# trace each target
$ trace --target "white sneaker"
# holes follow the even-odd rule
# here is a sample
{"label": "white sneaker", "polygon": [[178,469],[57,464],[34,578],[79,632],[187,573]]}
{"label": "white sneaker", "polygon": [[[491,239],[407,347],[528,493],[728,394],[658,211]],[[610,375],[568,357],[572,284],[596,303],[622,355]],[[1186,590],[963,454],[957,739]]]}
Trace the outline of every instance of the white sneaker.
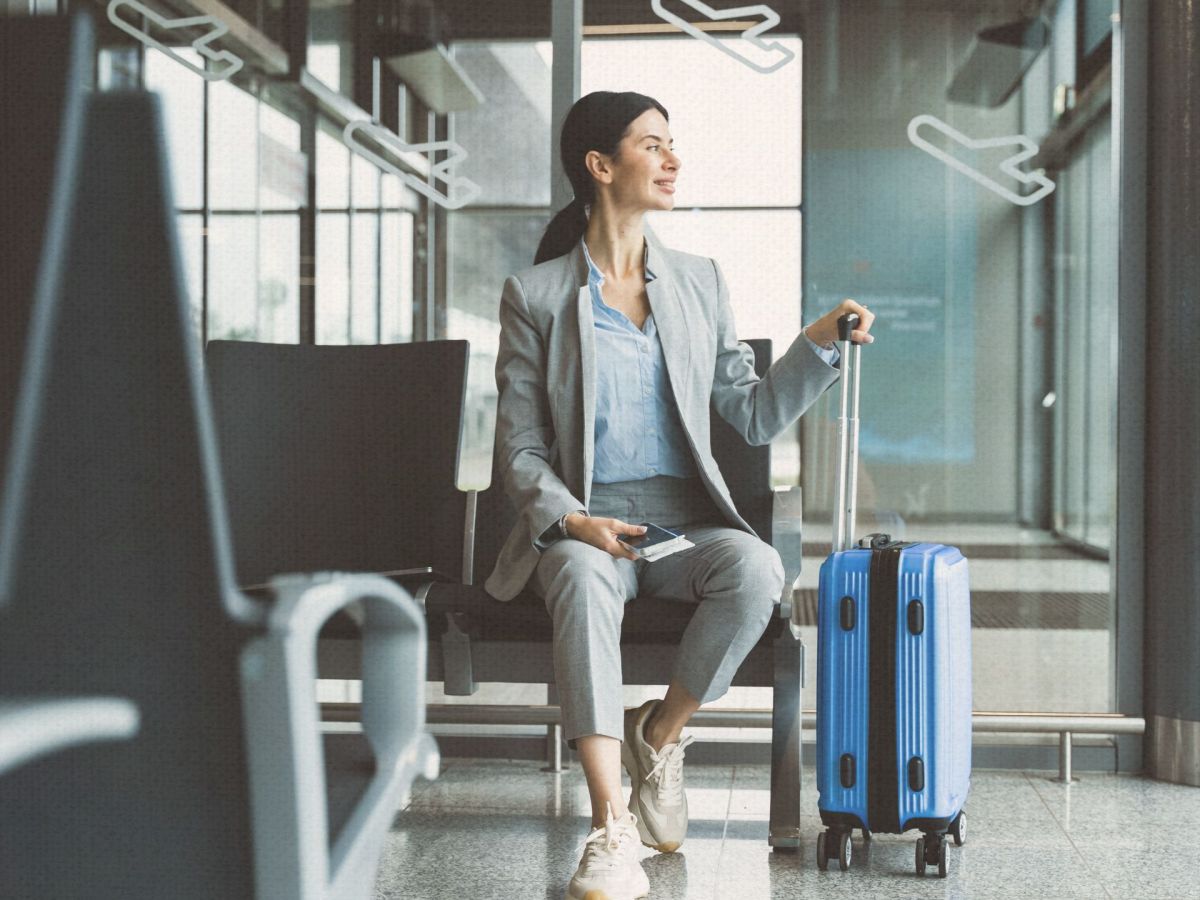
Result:
{"label": "white sneaker", "polygon": [[657,752],[644,740],[644,726],[655,706],[662,701],[652,700],[625,714],[625,737],[622,747],[622,761],[630,776],[632,787],[629,809],[635,816],[642,843],[664,853],[674,852],[682,843],[687,831],[688,813],[682,778],[682,769],[686,748],[694,739],[689,736],[674,744],[666,745]]}
{"label": "white sneaker", "polygon": [[609,806],[606,810],[606,825],[590,833],[582,844],[583,854],[578,868],[569,885],[568,900],[635,900],[649,895],[649,881],[639,861],[638,836],[635,817],[629,812],[619,819],[614,820]]}

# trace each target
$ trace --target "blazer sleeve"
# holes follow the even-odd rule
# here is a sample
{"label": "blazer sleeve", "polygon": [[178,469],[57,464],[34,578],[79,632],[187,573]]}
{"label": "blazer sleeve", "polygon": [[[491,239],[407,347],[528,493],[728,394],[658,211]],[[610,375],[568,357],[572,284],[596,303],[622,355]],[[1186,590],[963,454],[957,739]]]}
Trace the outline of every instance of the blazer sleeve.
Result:
{"label": "blazer sleeve", "polygon": [[752,349],[738,342],[727,286],[720,268],[715,260],[710,260],[713,266],[717,299],[716,360],[711,401],[719,415],[733,426],[750,445],[768,444],[801,416],[839,376],[840,371],[815,352],[809,339],[802,333],[797,336],[785,354],[775,360],[761,380],[755,372]]}
{"label": "blazer sleeve", "polygon": [[550,447],[554,444],[554,431],[549,409],[546,376],[545,344],[530,314],[520,279],[509,275],[504,284],[499,315],[501,328],[496,368],[498,395],[496,434],[496,467],[502,478],[505,492],[519,513],[527,521],[535,548],[542,551],[547,545],[539,538],[565,514],[586,508],[564,484],[552,467]]}

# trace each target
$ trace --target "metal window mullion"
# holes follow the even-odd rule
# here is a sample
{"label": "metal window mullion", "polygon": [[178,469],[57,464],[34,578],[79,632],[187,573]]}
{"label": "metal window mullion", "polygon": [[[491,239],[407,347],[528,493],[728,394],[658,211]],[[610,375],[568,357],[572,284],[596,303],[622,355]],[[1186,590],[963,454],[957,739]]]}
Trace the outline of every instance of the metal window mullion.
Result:
{"label": "metal window mullion", "polygon": [[309,161],[305,192],[306,199],[304,207],[300,210],[300,223],[298,267],[299,271],[298,293],[299,311],[299,344],[315,345],[316,228],[317,210],[316,185],[316,138],[317,116],[307,108],[302,107],[299,114],[301,129],[301,151]]}
{"label": "metal window mullion", "polygon": [[[429,340],[445,339],[447,333],[448,279],[448,247],[449,229],[448,210],[440,204],[435,204],[432,211],[434,241],[432,248],[430,272],[432,276],[430,315],[427,325]],[[439,116],[431,113],[430,127],[434,141],[450,140],[451,115]],[[449,150],[436,152],[430,161],[440,163],[449,155]],[[427,180],[436,187],[432,173]]]}
{"label": "metal window mullion", "polygon": [[257,81],[252,83],[255,115],[255,199],[254,209],[255,225],[255,238],[253,251],[255,287],[255,339],[262,341],[262,255],[261,251],[262,237],[262,135],[261,118],[262,98]]}
{"label": "metal window mullion", "polygon": [[[427,323],[431,318],[431,305],[433,301],[430,270],[433,258],[433,203],[422,194],[418,199],[413,224],[413,242],[414,254],[411,290],[413,299],[411,329],[411,341],[427,340]],[[415,95],[412,99],[414,118],[414,140],[430,140],[429,127],[430,112],[421,100]]]}
{"label": "metal window mullion", "polygon": [[382,189],[383,185],[382,179],[383,175],[382,170],[376,168],[376,188],[377,204],[374,214],[376,218],[375,240],[376,250],[375,304],[376,308],[376,344],[382,343],[383,333],[382,325],[383,305],[382,278],[382,257],[383,253],[382,228],[384,219]]}
{"label": "metal window mullion", "polygon": [[562,170],[559,156],[558,137],[567,114],[581,94],[581,50],[584,21],[582,0],[552,0],[551,17],[552,59],[552,96],[550,137],[551,149],[551,206],[553,212],[565,207],[571,198],[571,187]]}
{"label": "metal window mullion", "polygon": [[1090,399],[1095,375],[1092,365],[1091,341],[1095,311],[1093,287],[1095,262],[1093,254],[1092,226],[1096,211],[1093,200],[1096,142],[1094,130],[1090,130],[1088,140],[1080,142],[1082,160],[1086,162],[1086,208],[1083,242],[1087,264],[1083,273],[1084,290],[1081,317],[1083,321],[1083,369],[1086,373],[1082,388],[1083,404],[1081,433],[1083,437],[1082,457],[1081,514],[1081,539],[1087,545],[1093,544],[1090,527],[1090,483],[1092,471],[1091,447],[1093,422]]}
{"label": "metal window mullion", "polygon": [[209,268],[212,212],[211,214],[211,177],[210,134],[211,129],[210,86],[208,81],[204,81],[202,88],[202,194],[201,293],[201,320],[202,346],[207,344],[209,331]]}

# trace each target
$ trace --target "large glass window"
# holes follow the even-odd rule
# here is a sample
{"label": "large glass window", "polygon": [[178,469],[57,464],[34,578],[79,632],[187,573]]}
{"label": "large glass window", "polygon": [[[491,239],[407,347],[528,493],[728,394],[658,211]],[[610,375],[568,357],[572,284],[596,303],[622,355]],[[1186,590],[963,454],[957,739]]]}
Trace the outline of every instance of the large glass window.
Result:
{"label": "large glass window", "polygon": [[[145,87],[161,95],[175,204],[182,210],[198,210],[203,206],[204,176],[203,144],[205,83],[203,79],[159,50],[148,48],[145,55]],[[199,66],[199,54],[184,48],[176,48],[177,54]]]}
{"label": "large glass window", "polygon": [[466,208],[448,213],[447,338],[470,340],[471,350],[466,420],[459,478],[461,488],[483,488],[490,482],[496,399],[494,371],[499,338],[498,309],[504,278],[533,264],[534,254],[550,214],[550,71],[548,43],[514,42],[459,43],[454,46],[455,58],[475,84],[484,86],[486,101],[478,108],[453,115],[455,140],[469,153],[458,173],[478,184],[481,190],[475,201]]}
{"label": "large glass window", "polygon": [[1056,321],[1070,324],[1055,330],[1057,367],[1055,378],[1056,434],[1054,525],[1058,531],[1082,545],[1106,552],[1111,548],[1115,432],[1112,413],[1111,352],[1117,294],[1116,205],[1110,184],[1111,140],[1105,121],[1080,140],[1078,151],[1060,178],[1063,189],[1058,193],[1056,215]]}
{"label": "large glass window", "polygon": [[416,193],[405,186],[396,174],[382,172],[324,128],[317,129],[316,337],[318,343],[347,344],[404,342],[412,339],[414,214],[419,207]]}
{"label": "large glass window", "polygon": [[352,343],[378,343],[379,277],[380,171],[372,164],[357,154],[353,154],[351,168],[353,213],[351,219],[351,300],[350,339]]}
{"label": "large glass window", "polygon": [[[299,338],[299,267],[300,213],[306,202],[308,159],[300,152],[301,128],[296,120],[275,107],[266,89],[260,97],[224,80],[206,84],[203,78],[160,51],[146,50],[145,87],[162,95],[174,195],[179,214],[179,236],[197,336],[295,343]],[[193,51],[179,47],[176,52],[198,65],[200,57]]]}
{"label": "large glass window", "polygon": [[353,7],[352,2],[340,3],[311,3],[309,10],[309,40],[307,50],[307,68],[309,72],[333,90],[349,96],[352,84],[352,53]]}
{"label": "large glass window", "polygon": [[316,137],[317,191],[316,264],[316,343],[348,343],[350,331],[349,207],[350,191],[350,150],[323,128],[318,128]]}
{"label": "large glass window", "polygon": [[223,80],[209,86],[208,175],[209,208],[208,337],[293,343],[299,341],[299,212],[304,200],[304,169],[307,164],[300,152],[300,125],[253,95]]}
{"label": "large glass window", "polygon": [[382,194],[383,212],[380,225],[380,340],[384,343],[406,342],[412,340],[413,296],[413,260],[414,236],[412,207],[416,204],[411,191],[406,190],[398,176],[385,172],[382,181]]}
{"label": "large glass window", "polygon": [[[145,87],[161,95],[174,202],[178,211],[179,238],[195,331],[198,341],[203,335],[204,169],[203,146],[205,92],[203,79],[161,52],[151,48],[145,53]],[[198,54],[180,47],[176,52],[196,62]]]}

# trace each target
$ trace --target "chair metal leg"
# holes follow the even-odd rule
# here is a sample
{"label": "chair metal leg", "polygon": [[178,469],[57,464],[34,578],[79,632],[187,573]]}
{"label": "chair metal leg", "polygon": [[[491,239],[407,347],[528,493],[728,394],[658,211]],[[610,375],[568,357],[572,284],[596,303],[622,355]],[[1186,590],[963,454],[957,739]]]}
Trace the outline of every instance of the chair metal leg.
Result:
{"label": "chair metal leg", "polygon": [[804,668],[804,643],[786,627],[773,646],[774,674],[772,721],[772,750],[769,843],[774,848],[796,848],[800,846],[801,817],[801,692]]}
{"label": "chair metal leg", "polygon": [[[547,726],[546,745],[546,764],[541,770],[550,773],[561,773],[567,768],[563,748],[562,728],[559,722]],[[555,684],[547,684],[547,701],[549,705],[555,705],[559,702]]]}

